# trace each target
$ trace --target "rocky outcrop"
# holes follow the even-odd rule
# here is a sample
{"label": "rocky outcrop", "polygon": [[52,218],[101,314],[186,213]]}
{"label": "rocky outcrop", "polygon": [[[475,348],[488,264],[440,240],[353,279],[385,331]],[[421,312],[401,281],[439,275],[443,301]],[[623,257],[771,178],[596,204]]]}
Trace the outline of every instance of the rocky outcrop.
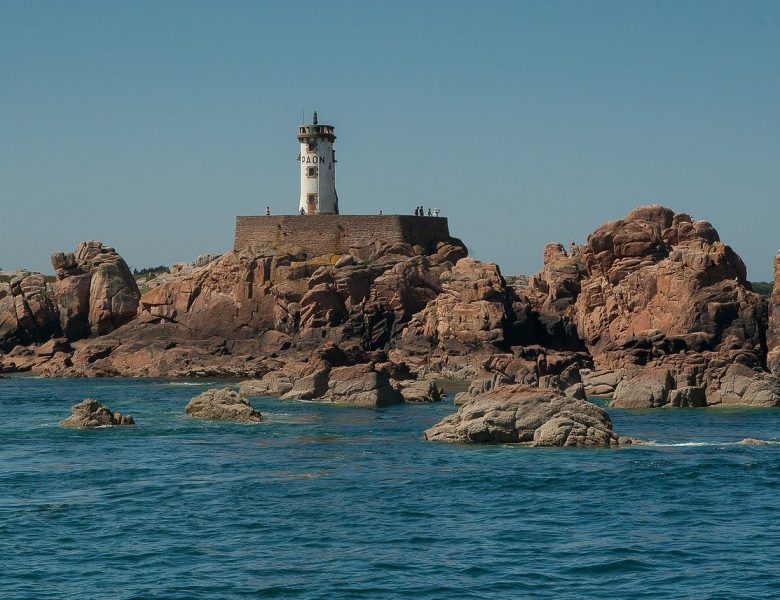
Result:
{"label": "rocky outcrop", "polygon": [[[310,352],[329,343],[339,343],[360,353],[394,345],[410,318],[441,292],[440,279],[466,251],[455,239],[450,243],[440,243],[432,254],[406,244],[373,247],[364,260],[353,254],[306,257],[292,253],[229,252],[149,290],[140,300],[138,317],[128,324],[75,350],[72,373],[90,376],[109,375],[174,376],[235,376],[260,378],[270,370],[264,365],[284,352],[285,362],[301,362]],[[350,362],[366,362],[359,355]]]}
{"label": "rocky outcrop", "polygon": [[401,392],[392,385],[389,376],[384,372],[376,370],[372,364],[364,364],[334,368],[331,372],[327,384],[327,391],[321,396],[322,400],[338,404],[347,404],[357,406],[377,407],[403,403],[404,397]]}
{"label": "rocky outcrop", "polygon": [[465,258],[458,261],[450,272],[444,273],[441,278],[442,292],[431,301],[419,314],[415,315],[404,334],[406,338],[424,338],[448,354],[463,354],[488,348],[499,349],[505,342],[506,329],[508,325],[508,309],[509,301],[506,284],[497,265]]}
{"label": "rocky outcrop", "polygon": [[634,372],[631,376],[627,376],[618,383],[609,407],[632,408],[653,408],[667,405],[670,401],[670,395],[675,386],[675,381],[670,370],[661,368],[645,368]]}
{"label": "rocky outcrop", "polygon": [[467,391],[457,395],[454,400],[456,405],[462,405],[474,397],[503,387],[518,384],[552,389],[568,396],[584,398],[584,388],[581,383],[580,371],[591,364],[586,354],[574,352],[555,352],[536,346],[514,348],[514,353],[495,354],[483,360]]}
{"label": "rocky outcrop", "polygon": [[583,263],[579,247],[573,246],[570,253],[565,250],[562,244],[553,242],[546,245],[544,251],[542,271],[530,279],[528,293],[536,300],[539,311],[572,315],[575,301],[579,295],[582,282],[587,276],[587,272]]}
{"label": "rocky outcrop", "polygon": [[[577,329],[592,356],[596,370],[582,376],[589,394],[613,397],[613,406],[633,407],[702,404],[702,392],[708,405],[721,403],[773,405],[776,380],[766,375],[767,303],[751,289],[742,260],[730,247],[722,243],[713,225],[657,205],[636,208],[623,219],[604,224],[589,237],[580,255],[588,276],[582,281],[574,308]],[[697,388],[693,396],[672,393],[681,388]],[[738,377],[726,368],[735,363],[742,366]],[[754,383],[743,385],[746,377]]]}
{"label": "rocky outcrop", "polygon": [[[589,394],[612,398],[614,406],[697,406],[703,404],[775,404],[777,381],[766,369],[780,370],[780,286],[775,287],[771,316],[766,301],[751,290],[742,261],[720,238],[711,224],[650,204],[597,228],[582,248],[554,243],[545,246],[542,270],[525,285],[508,285],[497,265],[470,259],[458,239],[440,243],[435,248],[368,242],[345,253],[310,257],[301,252],[248,249],[203,258],[177,267],[138,300],[126,266],[114,251],[97,242],[84,242],[75,253],[53,255],[58,278],[54,287],[31,273],[13,285],[0,285],[0,353],[0,371],[28,370],[41,375],[217,376],[251,378],[241,389],[246,394],[339,401],[341,394],[330,387],[339,368],[355,368],[368,404],[379,402],[380,381],[387,377],[393,390],[407,399],[435,399],[435,392],[422,381],[442,376],[474,379],[468,392],[457,396],[460,404],[503,386],[522,384],[553,389],[577,399]],[[337,343],[341,359],[314,358],[312,352]],[[64,335],[65,341],[39,350],[27,346]],[[405,365],[406,374],[387,371],[381,364]]]}
{"label": "rocky outcrop", "polygon": [[8,283],[0,283],[0,350],[10,350],[18,344],[28,344],[44,341],[59,332],[59,325],[57,308],[53,301],[52,286],[42,274],[25,271],[20,271],[13,274]]}
{"label": "rocky outcrop", "polygon": [[123,415],[117,411],[111,411],[95,399],[86,399],[81,402],[72,406],[70,416],[60,422],[60,426],[67,427],[97,427],[120,426],[134,425],[135,423],[132,417],[128,415]]}
{"label": "rocky outcrop", "polygon": [[769,327],[767,343],[769,351],[767,361],[769,368],[776,377],[780,377],[780,252],[774,256],[774,284],[772,293],[769,302]]}
{"label": "rocky outcrop", "polygon": [[262,421],[262,415],[252,407],[248,400],[238,393],[227,387],[225,388],[210,389],[195,397],[188,403],[185,410],[188,415],[195,418],[211,420],[223,420],[250,423]]}
{"label": "rocky outcrop", "polygon": [[631,443],[628,439],[620,438],[612,430],[611,420],[604,410],[588,402],[568,397],[554,391],[519,385],[509,385],[473,397],[459,407],[458,411],[425,432],[425,438],[432,441],[494,443],[513,443],[537,446],[580,446],[584,447],[615,446],[621,443]]}
{"label": "rocky outcrop", "polygon": [[137,284],[125,261],[113,248],[96,241],[81,242],[74,253],[59,252],[52,255],[51,261],[56,273],[56,283],[54,289],[54,299],[58,309],[62,332],[69,340],[77,340],[93,335],[99,336],[107,334],[135,317],[140,296]]}
{"label": "rocky outcrop", "polygon": [[268,396],[275,397],[280,397],[291,391],[294,386],[294,382],[297,378],[286,372],[275,371],[271,371],[262,378],[258,379],[244,380],[239,385],[239,394],[246,397]]}
{"label": "rocky outcrop", "polygon": [[623,219],[604,224],[590,236],[582,251],[582,259],[588,273],[576,302],[577,327],[599,366],[604,362],[624,364],[644,364],[665,353],[687,351],[745,349],[760,356],[765,333],[766,307],[760,296],[752,291],[746,280],[746,269],[738,255],[728,246],[720,242],[717,232],[707,221],[694,221],[688,216],[657,205],[649,205],[634,210]]}
{"label": "rocky outcrop", "polygon": [[442,393],[434,380],[405,380],[403,381],[394,382],[394,387],[400,392],[403,397],[404,402],[410,403],[429,402],[439,402],[442,398]]}
{"label": "rocky outcrop", "polygon": [[706,394],[703,388],[695,386],[685,386],[671,391],[668,398],[670,400],[666,406],[682,408],[702,407],[706,406]]}
{"label": "rocky outcrop", "polygon": [[752,368],[742,363],[733,363],[718,369],[711,369],[706,374],[706,398],[708,404],[737,405],[759,407],[773,407],[780,406],[780,379],[759,368]]}

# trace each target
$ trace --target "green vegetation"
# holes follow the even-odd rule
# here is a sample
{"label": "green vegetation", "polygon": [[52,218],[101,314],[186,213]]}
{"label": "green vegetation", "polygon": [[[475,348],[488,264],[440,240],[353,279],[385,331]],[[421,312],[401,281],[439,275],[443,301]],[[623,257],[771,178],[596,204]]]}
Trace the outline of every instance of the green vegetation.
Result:
{"label": "green vegetation", "polygon": [[135,268],[133,270],[133,274],[136,278],[141,276],[154,275],[162,273],[170,273],[169,267],[160,265],[156,267],[149,267],[141,269],[140,270]]}
{"label": "green vegetation", "polygon": [[773,288],[773,282],[750,282],[752,287],[755,292],[768,299],[772,292]]}
{"label": "green vegetation", "polygon": [[10,276],[2,274],[0,274],[0,283],[6,283],[10,282]]}

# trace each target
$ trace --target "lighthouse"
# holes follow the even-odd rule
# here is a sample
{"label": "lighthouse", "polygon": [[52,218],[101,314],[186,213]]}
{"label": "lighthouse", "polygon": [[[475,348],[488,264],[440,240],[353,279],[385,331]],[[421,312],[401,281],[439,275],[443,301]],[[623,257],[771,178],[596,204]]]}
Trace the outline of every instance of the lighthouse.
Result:
{"label": "lighthouse", "polygon": [[299,156],[300,166],[301,188],[299,206],[299,213],[304,214],[339,214],[338,199],[335,187],[335,152],[333,148],[333,144],[336,138],[333,126],[319,124],[316,110],[311,124],[299,126],[298,137],[300,144],[300,152]]}

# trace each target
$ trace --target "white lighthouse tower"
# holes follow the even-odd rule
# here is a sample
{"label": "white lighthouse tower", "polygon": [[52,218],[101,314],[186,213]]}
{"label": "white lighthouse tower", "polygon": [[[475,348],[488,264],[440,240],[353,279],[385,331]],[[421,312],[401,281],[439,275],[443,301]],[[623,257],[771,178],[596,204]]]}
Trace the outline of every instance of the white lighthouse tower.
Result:
{"label": "white lighthouse tower", "polygon": [[312,124],[299,126],[298,140],[300,145],[301,188],[299,210],[302,214],[339,214],[338,199],[335,187],[335,152],[332,145],[335,140],[334,127],[329,125],[319,125],[316,110],[313,115]]}

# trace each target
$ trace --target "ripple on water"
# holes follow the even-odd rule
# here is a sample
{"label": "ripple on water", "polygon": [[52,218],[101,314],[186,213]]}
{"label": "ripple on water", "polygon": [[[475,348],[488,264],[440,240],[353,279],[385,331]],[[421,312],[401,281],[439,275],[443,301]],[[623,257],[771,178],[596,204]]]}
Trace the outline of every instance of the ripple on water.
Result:
{"label": "ripple on water", "polygon": [[[606,452],[426,444],[420,433],[454,408],[450,404],[393,407],[377,411],[257,398],[252,402],[267,418],[257,426],[197,421],[182,412],[192,395],[214,382],[45,380],[27,378],[0,381],[0,545],[2,598],[227,598],[254,597],[347,598],[391,597],[440,598],[528,597],[541,598],[642,598],[771,597],[780,585],[776,547],[780,526],[777,490],[780,483],[780,444],[748,446],[735,443],[746,437],[778,440],[780,413],[773,411],[610,411],[617,431],[657,443]],[[56,427],[71,405],[89,395],[137,419],[136,428],[74,432]]]}

